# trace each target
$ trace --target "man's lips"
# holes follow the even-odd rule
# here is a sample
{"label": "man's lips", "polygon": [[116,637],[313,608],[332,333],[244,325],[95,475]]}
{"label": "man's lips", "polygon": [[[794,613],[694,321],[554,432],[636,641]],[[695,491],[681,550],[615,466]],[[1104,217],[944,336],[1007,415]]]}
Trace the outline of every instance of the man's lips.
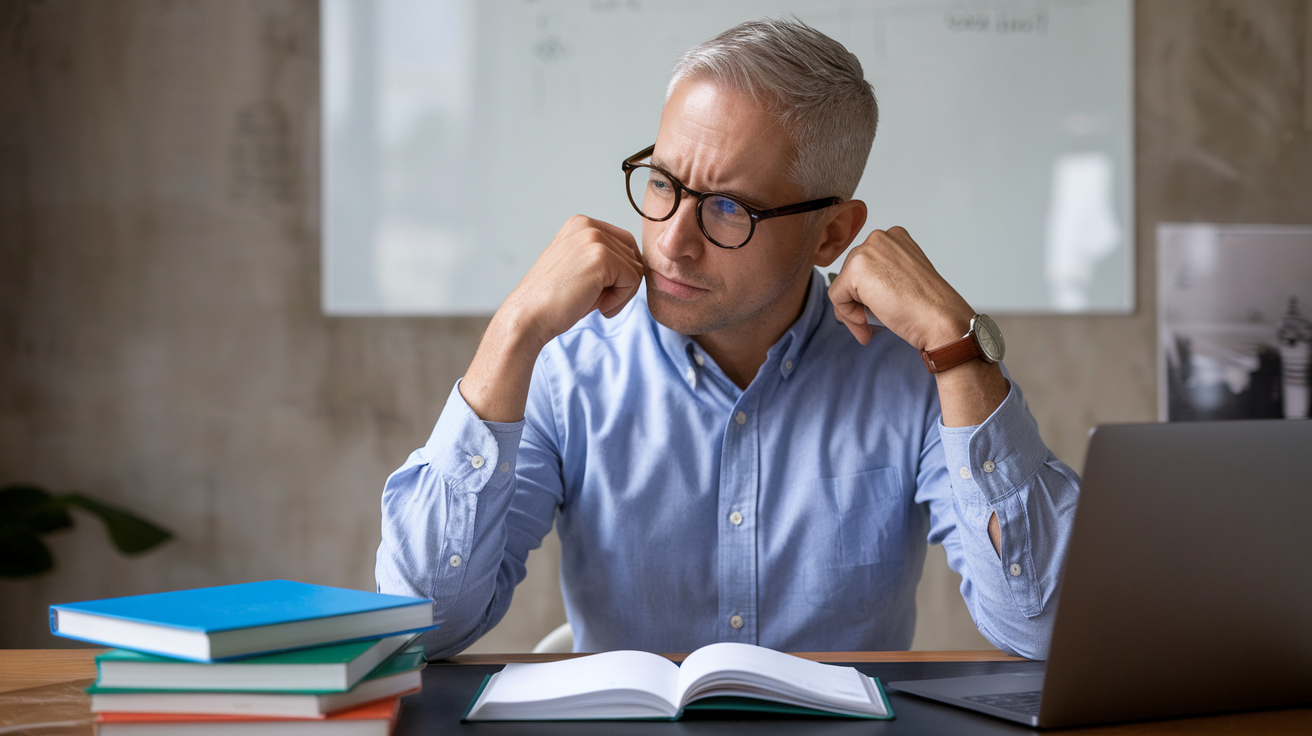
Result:
{"label": "man's lips", "polygon": [[709,292],[709,290],[697,287],[665,276],[652,269],[650,273],[658,290],[680,298],[693,298]]}

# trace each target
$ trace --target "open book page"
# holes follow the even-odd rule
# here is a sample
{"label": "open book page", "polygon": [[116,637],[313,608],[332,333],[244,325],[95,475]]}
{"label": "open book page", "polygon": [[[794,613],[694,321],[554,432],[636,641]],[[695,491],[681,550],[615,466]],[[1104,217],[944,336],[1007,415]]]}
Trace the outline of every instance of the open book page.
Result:
{"label": "open book page", "polygon": [[686,658],[679,672],[678,689],[680,707],[700,697],[731,696],[762,698],[820,710],[881,716],[887,714],[882,700],[876,693],[868,678],[853,668],[821,664],[758,646],[736,643],[719,643],[700,648]]}
{"label": "open book page", "polygon": [[511,720],[528,718],[542,720],[580,718],[649,718],[674,717],[678,710],[677,694],[678,666],[664,657],[651,653],[635,651],[614,651],[554,662],[530,664],[510,664],[493,676],[467,716],[469,720]]}

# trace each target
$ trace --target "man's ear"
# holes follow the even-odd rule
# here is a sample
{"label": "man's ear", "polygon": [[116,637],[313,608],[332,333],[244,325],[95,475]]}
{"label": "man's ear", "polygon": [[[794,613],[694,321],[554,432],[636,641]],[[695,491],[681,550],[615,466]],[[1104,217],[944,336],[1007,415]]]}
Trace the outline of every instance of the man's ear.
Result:
{"label": "man's ear", "polygon": [[834,212],[822,230],[821,239],[816,252],[815,265],[823,268],[828,266],[838,258],[854,240],[866,222],[868,211],[862,200],[850,200],[834,206]]}

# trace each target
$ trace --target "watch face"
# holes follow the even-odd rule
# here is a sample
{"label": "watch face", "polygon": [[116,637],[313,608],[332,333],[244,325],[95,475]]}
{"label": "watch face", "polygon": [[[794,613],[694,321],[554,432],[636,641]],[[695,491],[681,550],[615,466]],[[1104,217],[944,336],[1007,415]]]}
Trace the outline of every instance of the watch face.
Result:
{"label": "watch face", "polygon": [[976,340],[987,361],[993,363],[1001,362],[1005,352],[1005,343],[1001,332],[997,325],[987,314],[977,314],[973,321],[973,328],[975,332]]}

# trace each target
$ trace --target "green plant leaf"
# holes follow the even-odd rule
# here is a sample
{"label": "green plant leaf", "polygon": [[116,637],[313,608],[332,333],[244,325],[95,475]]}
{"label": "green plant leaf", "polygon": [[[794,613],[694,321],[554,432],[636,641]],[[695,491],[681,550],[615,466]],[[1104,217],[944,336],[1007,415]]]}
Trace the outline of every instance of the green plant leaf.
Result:
{"label": "green plant leaf", "polygon": [[36,533],[13,526],[0,527],[0,577],[13,578],[24,577],[47,572],[53,568],[55,562],[50,552],[38,537]]}
{"label": "green plant leaf", "polygon": [[172,538],[172,533],[147,521],[119,508],[113,507],[79,494],[69,494],[59,498],[63,503],[78,506],[96,515],[104,522],[115,546],[122,552],[129,554],[144,552]]}
{"label": "green plant leaf", "polygon": [[13,528],[21,529],[40,534],[71,527],[73,523],[62,502],[43,489],[34,485],[16,484],[0,489],[0,529]]}

